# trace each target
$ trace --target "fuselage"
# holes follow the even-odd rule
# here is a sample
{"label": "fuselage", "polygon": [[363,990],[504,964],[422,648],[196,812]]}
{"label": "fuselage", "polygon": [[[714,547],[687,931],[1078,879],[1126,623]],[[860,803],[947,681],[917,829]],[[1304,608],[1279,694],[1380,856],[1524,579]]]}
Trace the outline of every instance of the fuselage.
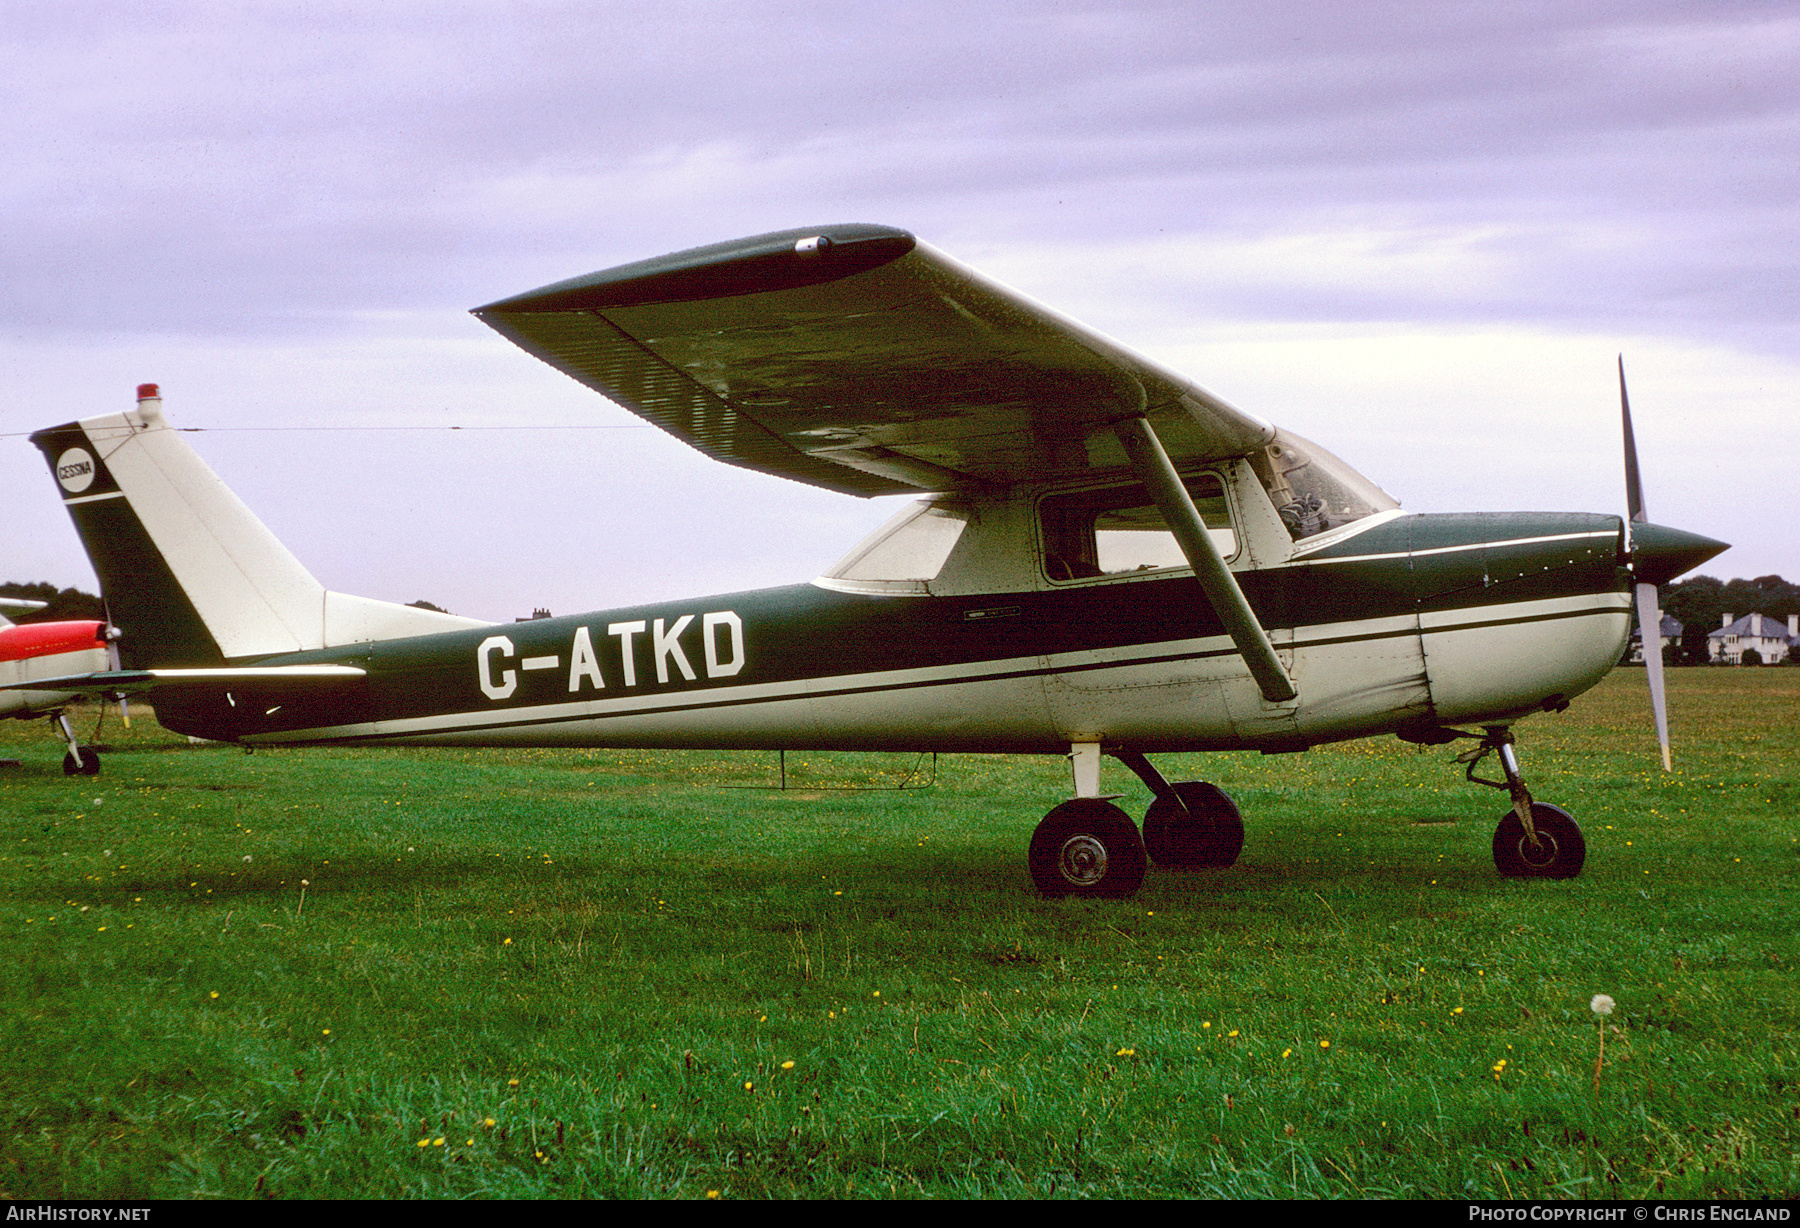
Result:
{"label": "fuselage", "polygon": [[1593,685],[1619,660],[1630,622],[1622,521],[1595,514],[1378,515],[1298,543],[1238,512],[1232,569],[1299,692],[1289,703],[1264,700],[1191,574],[1177,567],[1078,577],[1050,574],[1033,493],[985,506],[930,580],[830,577],[808,584],[269,657],[262,664],[338,663],[367,670],[360,682],[303,699],[258,694],[252,685],[157,699],[159,720],[182,733],[249,743],[352,743],[730,748],[898,749],[1059,753],[1081,740],[1152,752],[1251,748],[1283,752],[1322,742],[1452,724],[1505,722],[1565,702]]}

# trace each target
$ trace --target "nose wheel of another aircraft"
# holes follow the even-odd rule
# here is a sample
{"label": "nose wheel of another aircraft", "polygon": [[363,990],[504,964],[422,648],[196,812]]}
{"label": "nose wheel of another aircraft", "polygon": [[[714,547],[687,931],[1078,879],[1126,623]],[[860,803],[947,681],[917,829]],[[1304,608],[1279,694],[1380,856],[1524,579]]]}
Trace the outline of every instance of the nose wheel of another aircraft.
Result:
{"label": "nose wheel of another aircraft", "polygon": [[92,747],[81,745],[65,712],[59,712],[51,719],[59,726],[68,748],[62,765],[65,776],[85,775],[92,776],[99,774],[101,765],[98,752]]}
{"label": "nose wheel of another aircraft", "polygon": [[91,747],[81,746],[66,753],[63,763],[63,771],[66,776],[82,775],[91,776],[98,775],[100,771],[100,759],[98,753]]}
{"label": "nose wheel of another aircraft", "polygon": [[1143,836],[1147,854],[1158,867],[1177,868],[1229,867],[1236,862],[1244,843],[1244,827],[1240,812],[1229,796],[1211,783],[1186,780],[1173,785],[1155,798],[1144,817]]}
{"label": "nose wheel of another aircraft", "polygon": [[1048,897],[1123,898],[1136,892],[1142,883],[1147,865],[1144,845],[1136,825],[1124,811],[1104,799],[1079,798],[1058,805],[1040,822],[1030,843],[1029,860],[1031,875],[1040,892]]}

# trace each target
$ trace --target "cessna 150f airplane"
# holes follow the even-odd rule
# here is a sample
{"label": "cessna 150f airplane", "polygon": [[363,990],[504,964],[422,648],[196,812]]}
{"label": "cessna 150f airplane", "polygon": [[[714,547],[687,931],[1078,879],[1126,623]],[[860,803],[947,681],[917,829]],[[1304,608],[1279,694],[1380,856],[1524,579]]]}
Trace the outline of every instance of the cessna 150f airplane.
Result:
{"label": "cessna 150f airplane", "polygon": [[119,665],[102,621],[80,620],[18,625],[5,616],[44,609],[45,602],[0,597],[0,685],[0,717],[23,719],[46,715],[57,723],[69,749],[64,761],[65,774],[95,775],[99,770],[98,752],[91,746],[80,744],[65,709],[82,696],[78,693],[42,687],[41,679],[113,669]]}
{"label": "cessna 150f airplane", "polygon": [[[969,271],[897,228],[849,225],[765,235],[623,266],[492,303],[474,314],[533,354],[720,461],[856,495],[925,494],[813,583],[500,626],[327,592],[168,427],[152,384],[133,409],[34,434],[93,560],[120,631],[121,668],[58,684],[152,692],[160,722],[179,732],[242,743],[964,751],[1068,755],[1075,796],[1051,810],[1030,840],[1030,873],[1046,895],[1122,896],[1137,890],[1147,865],[1231,865],[1244,838],[1236,806],[1212,784],[1164,781],[1148,754],[1249,748],[1274,753],[1385,733],[1432,745],[1470,737],[1467,776],[1511,794],[1493,846],[1502,874],[1567,877],[1586,855],[1577,823],[1529,796],[1513,752],[1511,724],[1591,688],[1622,656],[1634,583],[1649,590],[1725,548],[1721,543],[1641,521],[1586,513],[1412,515],[1323,449],[1233,407],[1180,376]],[[1102,754],[1130,767],[1154,793],[1142,830],[1100,790]],[[1504,780],[1474,775],[1496,751]]]}

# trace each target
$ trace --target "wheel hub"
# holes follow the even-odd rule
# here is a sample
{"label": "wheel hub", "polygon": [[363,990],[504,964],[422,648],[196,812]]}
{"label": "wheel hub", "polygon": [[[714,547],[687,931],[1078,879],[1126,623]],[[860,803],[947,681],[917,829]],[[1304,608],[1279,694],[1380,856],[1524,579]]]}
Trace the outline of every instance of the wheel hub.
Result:
{"label": "wheel hub", "polygon": [[1529,835],[1520,840],[1518,848],[1521,860],[1535,869],[1541,869],[1552,865],[1557,859],[1559,850],[1557,842],[1549,833],[1540,831],[1535,842]]}
{"label": "wheel hub", "polygon": [[1065,841],[1060,850],[1057,863],[1060,874],[1069,883],[1078,887],[1094,886],[1105,878],[1107,866],[1107,851],[1105,845],[1092,835],[1078,834]]}

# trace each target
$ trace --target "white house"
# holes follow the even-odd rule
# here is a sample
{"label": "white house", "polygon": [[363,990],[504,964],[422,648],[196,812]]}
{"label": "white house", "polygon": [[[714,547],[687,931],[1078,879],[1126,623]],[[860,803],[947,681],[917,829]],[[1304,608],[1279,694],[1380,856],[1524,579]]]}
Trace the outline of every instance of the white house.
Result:
{"label": "white house", "polygon": [[1726,612],[1722,627],[1708,634],[1709,658],[1716,663],[1738,664],[1745,650],[1755,649],[1764,664],[1776,664],[1785,660],[1793,648],[1800,648],[1800,615],[1789,615],[1785,624],[1778,618],[1754,613],[1735,619]]}
{"label": "white house", "polygon": [[[1660,612],[1659,627],[1662,643],[1666,646],[1677,643],[1683,634],[1683,624],[1668,614]],[[1631,664],[1641,664],[1645,661],[1642,639],[1639,629],[1634,628],[1630,638],[1628,659]]]}

